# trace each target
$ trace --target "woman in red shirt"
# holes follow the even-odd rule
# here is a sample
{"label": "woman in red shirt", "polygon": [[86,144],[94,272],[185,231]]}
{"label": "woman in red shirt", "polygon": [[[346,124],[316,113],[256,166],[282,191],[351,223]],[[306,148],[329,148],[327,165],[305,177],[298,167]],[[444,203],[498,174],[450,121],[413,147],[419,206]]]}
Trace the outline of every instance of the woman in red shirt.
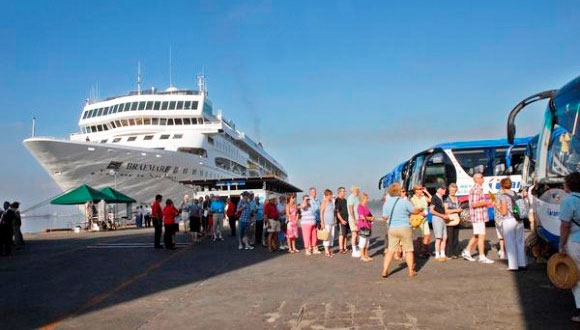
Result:
{"label": "woman in red shirt", "polygon": [[175,243],[173,240],[175,218],[180,212],[174,205],[172,199],[167,199],[166,204],[163,210],[163,221],[165,229],[164,238],[164,244],[166,249],[175,249]]}

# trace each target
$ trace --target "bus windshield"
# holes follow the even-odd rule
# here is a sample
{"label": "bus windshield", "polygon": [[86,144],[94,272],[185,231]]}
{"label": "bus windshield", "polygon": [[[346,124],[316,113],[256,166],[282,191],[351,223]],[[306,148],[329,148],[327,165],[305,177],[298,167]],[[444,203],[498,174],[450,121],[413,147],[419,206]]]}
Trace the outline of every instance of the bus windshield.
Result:
{"label": "bus windshield", "polygon": [[554,121],[552,129],[547,154],[547,164],[546,169],[548,177],[562,177],[580,169],[580,143],[578,135],[578,127],[580,123],[580,78],[577,78],[559,91],[552,104],[548,105],[548,109],[546,115],[546,122],[552,122],[548,116],[554,115],[552,117]]}

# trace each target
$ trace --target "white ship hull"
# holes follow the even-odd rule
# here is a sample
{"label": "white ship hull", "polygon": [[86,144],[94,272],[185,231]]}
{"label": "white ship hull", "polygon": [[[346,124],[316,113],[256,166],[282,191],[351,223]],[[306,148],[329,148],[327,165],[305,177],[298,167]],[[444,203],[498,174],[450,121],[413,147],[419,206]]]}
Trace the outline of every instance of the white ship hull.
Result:
{"label": "white ship hull", "polygon": [[[215,173],[216,168],[207,166],[199,156],[181,152],[160,150],[129,146],[81,142],[48,138],[30,138],[23,141],[27,148],[64,192],[83,184],[87,184],[98,189],[111,186],[132,197],[141,203],[151,202],[156,194],[160,194],[167,198],[181,200],[184,194],[190,194],[194,191],[190,188],[179,183],[184,180],[195,180],[204,179],[203,173],[210,170]],[[240,177],[224,171],[223,176],[235,178]]]}

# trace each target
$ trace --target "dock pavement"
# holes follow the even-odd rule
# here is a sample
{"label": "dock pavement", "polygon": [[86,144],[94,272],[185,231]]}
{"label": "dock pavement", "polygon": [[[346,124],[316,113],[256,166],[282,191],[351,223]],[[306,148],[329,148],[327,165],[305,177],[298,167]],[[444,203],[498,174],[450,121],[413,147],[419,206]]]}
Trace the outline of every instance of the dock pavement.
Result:
{"label": "dock pavement", "polygon": [[[45,233],[26,236],[26,247],[10,257],[0,258],[0,329],[68,329],[72,328],[87,329],[522,329],[573,328],[569,319],[575,309],[571,292],[555,289],[547,279],[544,264],[532,264],[526,272],[505,272],[505,261],[487,265],[457,259],[442,263],[421,259],[417,259],[418,277],[408,278],[404,264],[394,263],[392,275],[387,279],[380,278],[385,229],[379,225],[374,231],[370,249],[373,262],[364,263],[347,255],[338,254],[331,258],[279,252],[271,253],[261,247],[251,250],[238,250],[235,239],[226,236],[225,241],[211,242],[207,240],[192,247],[186,235],[178,233],[178,250],[152,249],[153,232],[149,229],[94,233]],[[462,230],[460,237],[463,247],[470,235],[471,230]],[[495,241],[495,230],[488,227],[489,237]],[[487,256],[497,259],[494,249]]]}

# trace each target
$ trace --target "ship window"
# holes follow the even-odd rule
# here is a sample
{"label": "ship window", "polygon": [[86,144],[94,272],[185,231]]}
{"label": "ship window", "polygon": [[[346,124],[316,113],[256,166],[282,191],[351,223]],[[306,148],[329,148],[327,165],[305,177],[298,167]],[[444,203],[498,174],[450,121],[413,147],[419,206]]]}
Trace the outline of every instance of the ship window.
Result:
{"label": "ship window", "polygon": [[182,125],[182,119],[180,118],[176,118],[174,119],[175,125]]}
{"label": "ship window", "polygon": [[132,102],[131,105],[131,111],[133,111],[137,110],[138,104],[138,102]]}
{"label": "ship window", "polygon": [[151,119],[149,118],[144,118],[143,120],[143,124],[146,125],[150,125],[151,123]]}
{"label": "ship window", "polygon": [[183,152],[192,154],[207,158],[207,152],[205,149],[201,148],[195,148],[181,147],[177,149],[179,152]]}
{"label": "ship window", "polygon": [[107,115],[109,110],[109,107],[105,107],[103,111],[103,115]]}
{"label": "ship window", "polygon": [[122,126],[120,121],[115,121],[115,126],[117,127],[121,127]]}
{"label": "ship window", "polygon": [[189,110],[191,106],[191,101],[185,101],[184,105],[184,109]]}
{"label": "ship window", "polygon": [[153,105],[153,101],[149,101],[146,103],[145,110],[151,110]]}
{"label": "ship window", "polygon": [[164,101],[163,103],[162,101],[161,110],[167,110],[168,105],[168,101]]}
{"label": "ship window", "polygon": [[110,124],[112,128],[116,128],[115,123],[116,122],[111,122]]}
{"label": "ship window", "polygon": [[103,130],[106,131],[108,130],[108,128],[107,124],[103,124]]}
{"label": "ship window", "polygon": [[113,109],[113,113],[116,113],[118,111],[120,104],[116,104]]}
{"label": "ship window", "polygon": [[124,104],[122,103],[118,105],[117,112],[123,112],[124,108]]}
{"label": "ship window", "polygon": [[143,119],[141,118],[136,118],[135,121],[136,121],[136,125],[143,125]]}
{"label": "ship window", "polygon": [[159,119],[157,118],[152,118],[152,125],[158,125],[159,123]]}
{"label": "ship window", "polygon": [[143,102],[139,102],[139,105],[138,110],[144,110],[146,102],[142,101]]}
{"label": "ship window", "polygon": [[177,103],[176,110],[182,110],[183,108],[183,103],[185,102],[181,101],[178,101]]}
{"label": "ship window", "polygon": [[125,103],[124,106],[124,111],[127,112],[125,111],[130,111],[131,103]]}
{"label": "ship window", "polygon": [[196,110],[198,106],[198,101],[193,101],[192,104],[192,108],[190,109]]}
{"label": "ship window", "polygon": [[106,138],[105,140],[101,140],[100,143],[104,143],[102,144],[107,143],[108,140]]}
{"label": "ship window", "polygon": [[190,118],[184,118],[183,120],[183,124],[186,125],[190,125],[191,123],[191,122]]}
{"label": "ship window", "polygon": [[136,136],[132,136],[127,139],[128,142],[132,142],[136,140],[137,137]]}
{"label": "ship window", "polygon": [[97,131],[99,132],[103,131],[103,129],[101,125],[97,125]]}
{"label": "ship window", "polygon": [[99,108],[97,114],[97,116],[101,116],[103,109],[104,108]]}
{"label": "ship window", "polygon": [[134,119],[129,119],[129,126],[134,126],[135,124],[135,123]]}
{"label": "ship window", "polygon": [[152,140],[154,136],[152,135],[146,135],[145,137],[144,135],[144,140]]}
{"label": "ship window", "polygon": [[121,120],[121,123],[123,127],[129,126],[128,125],[128,124],[127,120]]}
{"label": "ship window", "polygon": [[153,110],[159,110],[161,105],[161,102],[159,101],[155,101],[157,102],[154,102]]}
{"label": "ship window", "polygon": [[85,132],[87,133],[91,133],[91,131],[90,127],[85,127]]}
{"label": "ship window", "polygon": [[92,114],[92,110],[88,110],[87,113],[86,119],[87,118],[91,118]]}
{"label": "ship window", "polygon": [[213,138],[208,136],[208,138],[207,139],[209,144],[214,145],[214,139]]}
{"label": "ship window", "polygon": [[162,135],[161,134],[160,139],[163,140],[169,139],[170,135],[166,134],[168,135]]}
{"label": "ship window", "polygon": [[197,118],[193,118],[191,119],[192,121],[193,126],[194,125],[198,124],[198,122]]}
{"label": "ship window", "polygon": [[170,119],[167,119],[167,125],[174,125],[173,119],[172,118],[168,118]]}
{"label": "ship window", "polygon": [[88,111],[85,111],[83,114],[83,115],[82,119],[86,119],[87,115],[88,115]]}
{"label": "ship window", "polygon": [[204,119],[202,118],[198,118],[198,124],[204,124]]}
{"label": "ship window", "polygon": [[174,110],[175,108],[176,102],[174,101],[170,101],[169,106],[169,110]]}
{"label": "ship window", "polygon": [[117,143],[121,141],[121,138],[114,138],[112,142],[113,143]]}
{"label": "ship window", "polygon": [[163,125],[162,126],[166,125],[167,119],[163,118],[160,118],[160,120],[159,125]]}
{"label": "ship window", "polygon": [[181,139],[183,136],[183,134],[174,134],[173,139]]}

